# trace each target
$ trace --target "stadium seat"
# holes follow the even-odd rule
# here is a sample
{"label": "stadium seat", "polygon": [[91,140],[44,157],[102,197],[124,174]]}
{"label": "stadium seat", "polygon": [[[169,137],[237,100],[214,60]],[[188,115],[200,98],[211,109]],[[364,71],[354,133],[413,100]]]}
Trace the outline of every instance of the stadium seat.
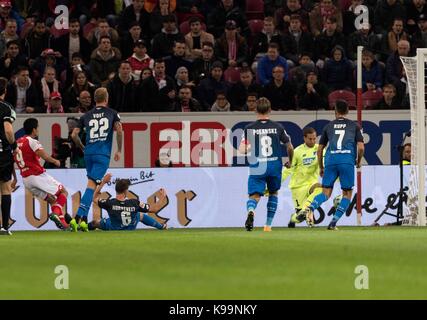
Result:
{"label": "stadium seat", "polygon": [[338,90],[331,92],[328,97],[329,105],[330,109],[333,109],[335,106],[335,102],[338,100],[344,100],[348,103],[349,107],[349,109],[355,109],[356,107],[356,96],[353,92],[346,90]]}
{"label": "stadium seat", "polygon": [[363,93],[362,97],[363,105],[365,109],[373,109],[378,102],[383,98],[383,94],[382,91],[378,90],[370,90]]}
{"label": "stadium seat", "polygon": [[262,0],[247,0],[246,5],[246,17],[248,20],[255,19],[263,19],[264,17],[264,1]]}
{"label": "stadium seat", "polygon": [[[182,22],[179,27],[180,32],[184,35],[185,35],[191,31],[190,27],[189,22],[187,19],[186,21]],[[206,24],[202,22],[201,24],[202,28],[202,30],[206,31]]]}
{"label": "stadium seat", "polygon": [[263,20],[257,19],[252,19],[254,20],[249,20],[248,23],[249,27],[251,31],[252,35],[254,35],[261,32],[263,29],[264,24]]}
{"label": "stadium seat", "polygon": [[233,84],[237,83],[240,79],[240,69],[236,67],[228,67],[224,72],[224,80],[229,83]]}

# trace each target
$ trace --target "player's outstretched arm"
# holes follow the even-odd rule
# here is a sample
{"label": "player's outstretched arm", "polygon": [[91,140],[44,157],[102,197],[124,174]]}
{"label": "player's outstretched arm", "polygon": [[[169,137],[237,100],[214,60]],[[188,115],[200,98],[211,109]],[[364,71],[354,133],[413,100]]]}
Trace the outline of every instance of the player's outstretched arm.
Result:
{"label": "player's outstretched arm", "polygon": [[324,155],[323,149],[324,151],[325,146],[321,144],[319,144],[317,154],[318,161],[319,171],[320,176],[323,177],[324,170],[323,153]]}
{"label": "player's outstretched arm", "polygon": [[81,130],[80,128],[74,128],[72,132],[71,137],[73,141],[76,145],[78,147],[82,150],[84,151],[84,146],[80,138],[79,134]]}
{"label": "player's outstretched arm", "polygon": [[361,167],[361,162],[363,158],[364,154],[365,147],[363,142],[358,142],[357,145],[357,151],[358,149],[357,156],[357,161],[356,165],[358,169],[359,168]]}
{"label": "player's outstretched arm", "polygon": [[35,153],[41,158],[47,162],[54,164],[56,167],[60,167],[61,164],[60,161],[54,158],[47,154],[45,150],[43,149],[38,149]]}
{"label": "player's outstretched arm", "polygon": [[122,147],[123,137],[123,131],[121,122],[117,121],[118,122],[115,122],[114,126],[116,130],[117,136],[117,151],[114,156],[114,160],[117,161],[119,161],[121,156]]}
{"label": "player's outstretched arm", "polygon": [[93,200],[93,204],[94,203],[98,205],[98,202],[100,198],[102,187],[103,189],[103,186],[111,181],[112,175],[111,173],[107,173],[103,178],[101,182],[96,188],[94,192]]}

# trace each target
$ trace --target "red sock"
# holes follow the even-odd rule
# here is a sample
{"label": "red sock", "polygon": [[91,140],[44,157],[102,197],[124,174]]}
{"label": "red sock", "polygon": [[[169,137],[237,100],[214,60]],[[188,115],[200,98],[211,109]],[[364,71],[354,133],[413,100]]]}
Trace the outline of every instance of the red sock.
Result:
{"label": "red sock", "polygon": [[64,206],[67,200],[66,196],[62,193],[61,192],[58,196],[57,194],[57,199],[55,203],[51,206],[52,208],[52,212],[57,215],[60,216],[64,215],[63,214],[62,209]]}

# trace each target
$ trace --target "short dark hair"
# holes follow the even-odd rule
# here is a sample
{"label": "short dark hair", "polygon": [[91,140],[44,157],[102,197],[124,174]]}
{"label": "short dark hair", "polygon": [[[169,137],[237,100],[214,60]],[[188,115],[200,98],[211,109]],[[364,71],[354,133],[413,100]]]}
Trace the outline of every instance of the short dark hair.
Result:
{"label": "short dark hair", "polygon": [[38,125],[38,120],[35,118],[29,118],[25,120],[23,126],[25,134],[28,135],[32,134],[33,130],[33,129],[37,129]]}
{"label": "short dark hair", "polygon": [[115,188],[116,193],[121,194],[126,192],[131,184],[131,183],[129,179],[120,179],[116,181]]}
{"label": "short dark hair", "polygon": [[101,43],[103,39],[107,39],[110,40],[111,43],[111,37],[107,35],[103,35],[105,36],[101,36],[98,42],[100,44]]}
{"label": "short dark hair", "polygon": [[41,24],[45,24],[45,20],[44,20],[40,18],[39,18],[35,20],[34,25]]}
{"label": "short dark hair", "polygon": [[5,77],[0,77],[0,96],[4,95],[6,93],[8,84],[8,79],[4,78]]}
{"label": "short dark hair", "polygon": [[269,100],[267,98],[263,97],[257,100],[257,105],[256,109],[258,114],[264,115],[268,114],[271,110],[271,104]]}
{"label": "short dark hair", "polygon": [[16,70],[16,74],[18,74],[24,71],[29,71],[29,67],[28,67],[24,65],[19,65],[21,66],[18,66]]}
{"label": "short dark hair", "polygon": [[337,23],[337,18],[333,16],[328,17],[326,20],[329,20],[330,23]]}
{"label": "short dark hair", "polygon": [[268,45],[268,49],[272,48],[273,49],[279,50],[279,45],[277,43],[273,42],[272,42]]}
{"label": "short dark hair", "polygon": [[19,47],[20,49],[20,45],[19,41],[15,40],[11,40],[7,42],[6,45],[6,47],[8,50],[11,45],[15,45]]}
{"label": "short dark hair", "polygon": [[310,134],[316,133],[316,130],[314,128],[310,127],[307,127],[303,129],[303,136],[305,137]]}
{"label": "short dark hair", "polygon": [[253,76],[252,70],[248,67],[242,67],[240,70],[240,74],[247,73],[251,73]]}
{"label": "short dark hair", "polygon": [[202,43],[201,47],[203,48],[203,46],[207,46],[212,48],[212,49],[214,48],[214,44],[212,42],[206,41]]}
{"label": "short dark hair", "polygon": [[80,23],[79,19],[74,17],[75,18],[70,18],[69,23],[70,24],[77,23],[81,24]]}
{"label": "short dark hair", "polygon": [[337,100],[335,103],[335,110],[338,114],[345,115],[347,114],[349,110],[348,103],[344,100]]}
{"label": "short dark hair", "polygon": [[192,26],[190,25],[197,22],[201,23],[201,21],[200,17],[196,16],[191,16],[188,21],[190,26]]}
{"label": "short dark hair", "polygon": [[156,64],[165,63],[165,60],[163,58],[159,58],[154,61],[154,67]]}
{"label": "short dark hair", "polygon": [[258,93],[254,92],[250,92],[247,94],[247,98],[250,97],[256,97],[257,100],[258,98]]}

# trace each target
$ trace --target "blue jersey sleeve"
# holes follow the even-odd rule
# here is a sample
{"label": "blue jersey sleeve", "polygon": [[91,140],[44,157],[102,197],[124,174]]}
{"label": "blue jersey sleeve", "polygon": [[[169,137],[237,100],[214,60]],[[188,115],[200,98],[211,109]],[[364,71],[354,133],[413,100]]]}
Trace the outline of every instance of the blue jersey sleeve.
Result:
{"label": "blue jersey sleeve", "polygon": [[287,133],[285,129],[280,125],[279,126],[279,137],[280,141],[284,144],[287,144],[291,142],[291,138],[290,137]]}
{"label": "blue jersey sleeve", "polygon": [[326,126],[323,130],[321,137],[319,141],[319,145],[327,146],[325,145],[327,145],[329,140],[328,137],[327,133],[328,131],[328,126]]}

